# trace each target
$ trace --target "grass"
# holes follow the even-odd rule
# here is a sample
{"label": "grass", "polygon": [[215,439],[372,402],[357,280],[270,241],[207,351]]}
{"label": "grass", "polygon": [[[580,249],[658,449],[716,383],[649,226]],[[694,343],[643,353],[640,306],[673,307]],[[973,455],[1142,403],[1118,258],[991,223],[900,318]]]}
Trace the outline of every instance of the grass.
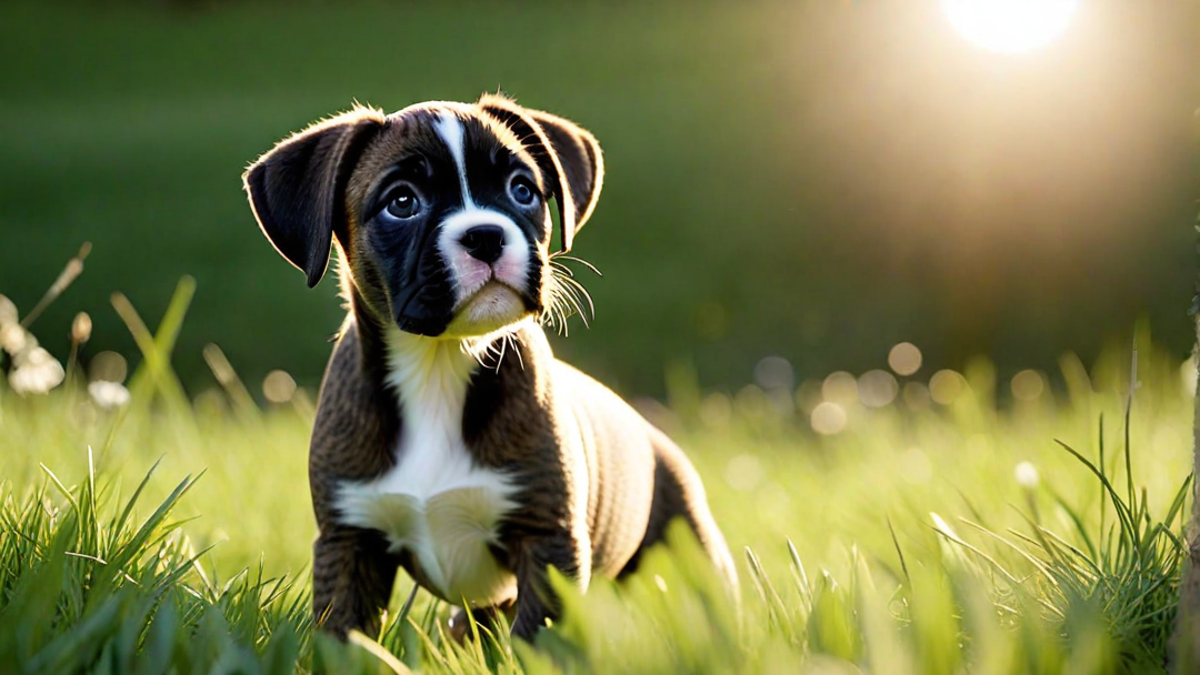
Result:
{"label": "grass", "polygon": [[260,410],[230,371],[220,374],[227,393],[190,402],[177,388],[169,357],[193,290],[185,281],[156,334],[142,324],[131,304],[113,300],[147,357],[130,382],[133,400],[118,411],[101,410],[73,379],[48,396],[23,398],[0,386],[0,661],[19,673],[234,673],[335,672],[532,673],[587,672],[677,673],[767,672],[924,674],[1164,672],[1183,556],[1184,517],[1190,510],[1190,394],[1180,382],[1180,364],[1156,350],[1143,330],[1133,358],[1116,351],[1087,370],[1069,355],[1061,363],[1068,390],[998,405],[994,370],[982,359],[963,371],[959,395],[943,404],[908,397],[874,409],[843,398],[845,429],[822,437],[808,427],[811,390],[704,393],[689,384],[687,367],[672,368],[670,405],[646,408],[686,446],[705,478],[712,507],[740,560],[743,600],[739,609],[726,601],[689,538],[679,532],[625,584],[596,583],[585,597],[564,588],[566,615],[531,646],[485,632],[463,647],[449,642],[442,631],[450,608],[419,591],[408,606],[411,583],[402,573],[382,632],[343,645],[312,634],[307,569],[314,529],[306,489],[305,448],[313,408],[306,398]]}

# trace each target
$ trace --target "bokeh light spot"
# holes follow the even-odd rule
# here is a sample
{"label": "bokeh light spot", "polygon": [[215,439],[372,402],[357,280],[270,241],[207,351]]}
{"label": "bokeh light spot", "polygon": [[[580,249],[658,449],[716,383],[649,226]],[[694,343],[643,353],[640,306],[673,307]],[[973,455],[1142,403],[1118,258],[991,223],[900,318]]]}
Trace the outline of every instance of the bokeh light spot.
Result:
{"label": "bokeh light spot", "polygon": [[1038,371],[1026,369],[1019,372],[1012,377],[1010,385],[1011,391],[1016,399],[1024,401],[1033,401],[1037,399],[1043,394],[1045,387],[1043,376]]}
{"label": "bokeh light spot", "polygon": [[848,421],[845,409],[836,402],[825,401],[817,405],[810,417],[810,423],[813,430],[822,435],[835,435],[844,430]]}
{"label": "bokeh light spot", "polygon": [[763,390],[757,386],[752,384],[742,387],[737,393],[734,399],[737,411],[743,415],[759,420],[770,412],[772,404],[769,398]]}
{"label": "bokeh light spot", "polygon": [[858,391],[861,403],[868,408],[881,408],[890,404],[895,398],[899,390],[899,386],[894,376],[887,371],[878,369],[869,371],[860,376],[857,382]]}
{"label": "bokeh light spot", "polygon": [[858,400],[858,385],[857,380],[850,372],[838,371],[827,376],[822,385],[822,397],[827,401],[842,404],[849,404]]}
{"label": "bokeh light spot", "polygon": [[287,372],[280,370],[273,370],[265,376],[262,387],[264,396],[270,403],[281,404],[289,402],[293,397],[297,388],[296,382]]}
{"label": "bokeh light spot", "polygon": [[962,375],[953,370],[945,369],[935,373],[931,379],[929,385],[930,394],[933,401],[943,405],[950,405],[964,393],[967,385]]}
{"label": "bokeh light spot", "polygon": [[780,356],[768,356],[761,359],[756,365],[754,371],[754,378],[757,385],[765,390],[780,389],[786,389],[790,391],[794,386],[794,372],[792,364],[786,359]]}
{"label": "bokeh light spot", "polygon": [[902,342],[893,346],[888,355],[888,365],[897,375],[906,376],[915,374],[920,368],[922,364],[922,353],[917,346],[909,342]]}

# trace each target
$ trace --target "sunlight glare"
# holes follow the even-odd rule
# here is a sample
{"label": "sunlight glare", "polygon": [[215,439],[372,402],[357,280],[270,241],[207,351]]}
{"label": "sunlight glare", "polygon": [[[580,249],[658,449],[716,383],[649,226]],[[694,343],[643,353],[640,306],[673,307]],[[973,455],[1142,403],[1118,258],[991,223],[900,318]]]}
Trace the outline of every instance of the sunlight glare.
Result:
{"label": "sunlight glare", "polygon": [[956,30],[968,40],[986,49],[1007,53],[1024,52],[1048,43],[1065,31],[1079,5],[1079,0],[942,0],[943,10]]}

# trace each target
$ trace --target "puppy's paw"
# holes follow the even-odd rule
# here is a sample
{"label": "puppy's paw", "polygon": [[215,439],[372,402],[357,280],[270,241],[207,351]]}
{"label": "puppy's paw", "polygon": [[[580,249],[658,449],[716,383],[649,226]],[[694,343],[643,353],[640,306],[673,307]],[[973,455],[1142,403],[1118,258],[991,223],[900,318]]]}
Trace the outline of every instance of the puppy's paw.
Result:
{"label": "puppy's paw", "polygon": [[446,634],[459,645],[464,645],[467,637],[471,633],[470,626],[470,617],[465,609],[459,609],[456,613],[449,618],[446,627]]}
{"label": "puppy's paw", "polygon": [[[474,638],[476,628],[482,638],[486,638],[487,633],[495,634],[498,629],[500,614],[511,615],[511,605],[503,607],[492,607],[467,609],[459,608],[449,619],[446,626],[446,635],[461,645]],[[473,621],[477,626],[472,626]]]}

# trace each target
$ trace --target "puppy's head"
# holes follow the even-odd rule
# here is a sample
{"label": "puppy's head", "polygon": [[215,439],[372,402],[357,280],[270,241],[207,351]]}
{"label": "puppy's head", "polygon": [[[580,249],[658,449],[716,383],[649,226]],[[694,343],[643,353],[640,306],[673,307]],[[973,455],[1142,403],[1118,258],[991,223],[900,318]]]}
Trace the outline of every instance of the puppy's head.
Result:
{"label": "puppy's head", "polygon": [[245,187],[261,230],[284,257],[307,274],[310,288],[323,277],[335,241],[347,262],[350,279],[375,319],[394,322],[402,331],[437,337],[458,338],[485,334],[544,311],[550,295],[551,200],[557,204],[562,251],[570,248],[574,235],[591,214],[600,192],[604,170],[599,147],[593,135],[566,120],[522,107],[503,97],[485,96],[475,104],[436,102],[419,104],[389,115],[362,107],[317,124],[286,139],[251,165],[244,175]]}

